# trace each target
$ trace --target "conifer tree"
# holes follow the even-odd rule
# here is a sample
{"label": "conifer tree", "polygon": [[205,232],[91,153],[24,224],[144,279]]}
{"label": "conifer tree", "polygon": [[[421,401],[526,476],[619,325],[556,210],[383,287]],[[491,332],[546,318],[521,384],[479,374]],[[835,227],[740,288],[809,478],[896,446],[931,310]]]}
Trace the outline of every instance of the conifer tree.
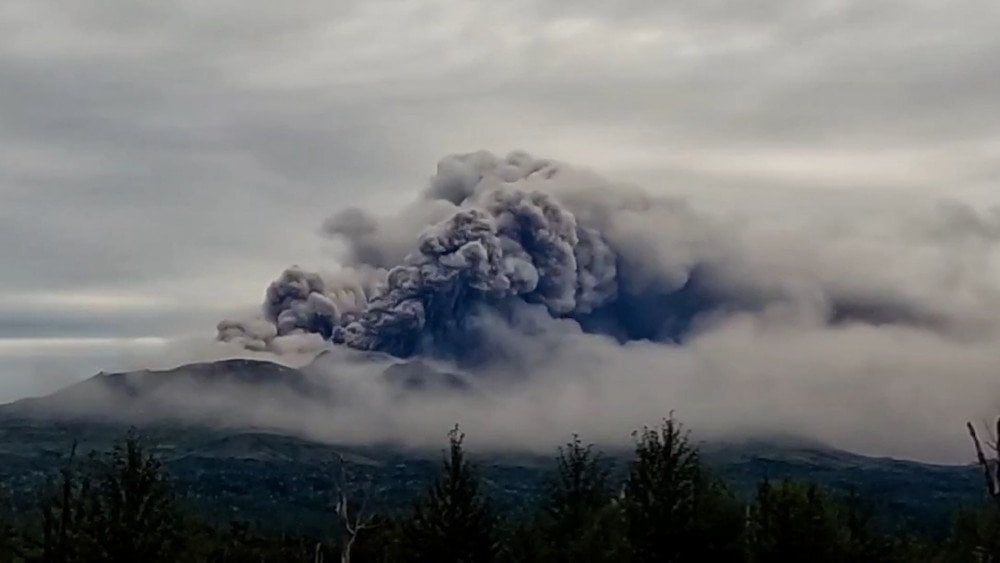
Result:
{"label": "conifer tree", "polygon": [[64,563],[86,560],[88,551],[92,552],[93,544],[85,529],[87,514],[85,503],[90,491],[90,483],[87,477],[79,468],[76,458],[76,445],[74,444],[68,459],[64,466],[60,468],[58,476],[49,482],[48,491],[41,500],[39,508],[41,515],[41,537],[36,543],[39,552],[37,558],[43,561]]}
{"label": "conifer tree", "polygon": [[813,484],[786,482],[775,484],[765,481],[759,486],[755,505],[753,509],[751,539],[752,560],[764,563],[799,560],[822,562],[848,561],[846,546],[848,540],[846,527],[840,526],[835,504]]}
{"label": "conifer tree", "polygon": [[180,554],[180,513],[175,502],[173,491],[157,459],[144,451],[134,430],[114,445],[111,451],[103,453],[93,452],[86,463],[77,463],[74,454],[50,485],[50,492],[41,502],[41,536],[36,542],[39,560],[64,563],[95,561],[121,562],[144,561],[174,561]]}
{"label": "conifer tree", "polygon": [[691,445],[681,425],[669,417],[659,429],[646,428],[636,435],[635,457],[632,462],[622,495],[622,507],[632,560],[640,563],[711,560],[718,561],[733,561],[742,558],[743,509],[714,477],[703,469],[697,449]]}
{"label": "conifer tree", "polygon": [[425,498],[415,504],[412,515],[401,524],[400,543],[400,556],[403,561],[437,563],[488,563],[496,559],[498,551],[498,519],[488,500],[480,489],[480,481],[472,465],[466,458],[462,447],[464,436],[456,426],[449,434],[449,449],[444,460],[442,473],[429,489]]}
{"label": "conifer tree", "polygon": [[180,542],[180,515],[172,488],[159,460],[144,449],[136,432],[132,430],[107,453],[92,456],[94,485],[93,493],[90,497],[89,515],[92,534],[106,561],[171,561],[178,551]]}
{"label": "conifer tree", "polygon": [[545,496],[542,507],[543,515],[540,527],[547,561],[618,561],[624,556],[620,512],[613,500],[613,490],[610,480],[611,464],[601,453],[595,452],[592,445],[584,446],[577,435],[573,440],[559,449],[555,470],[547,482]]}

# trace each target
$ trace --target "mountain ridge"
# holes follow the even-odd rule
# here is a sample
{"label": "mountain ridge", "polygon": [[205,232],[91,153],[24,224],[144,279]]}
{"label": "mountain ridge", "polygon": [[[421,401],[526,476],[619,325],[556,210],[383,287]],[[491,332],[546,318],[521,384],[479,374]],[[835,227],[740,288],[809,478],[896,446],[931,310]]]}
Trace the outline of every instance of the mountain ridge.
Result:
{"label": "mountain ridge", "polygon": [[[268,527],[293,529],[302,521],[326,522],[315,496],[327,494],[338,464],[346,463],[354,476],[373,480],[378,486],[380,506],[389,511],[402,508],[434,477],[441,459],[441,448],[414,448],[392,443],[337,444],[261,425],[226,424],[225,417],[164,416],[143,418],[130,415],[167,414],[149,411],[157,404],[147,398],[172,389],[230,391],[235,388],[252,390],[238,400],[252,402],[255,409],[272,403],[275,397],[313,393],[328,365],[294,368],[260,360],[229,360],[180,366],[169,370],[102,373],[49,395],[0,405],[0,477],[10,489],[22,491],[24,503],[64,461],[74,443],[82,449],[106,449],[132,425],[136,426],[191,500],[226,522],[237,514]],[[806,479],[842,492],[857,491],[894,514],[893,526],[941,533],[957,509],[983,500],[979,469],[966,465],[946,465],[858,454],[786,435],[773,439],[699,443],[704,459],[744,498],[752,497],[760,480]],[[551,466],[552,456],[509,450],[477,449],[474,439],[469,441],[470,457],[483,469],[489,490],[502,505],[517,506],[541,495],[545,473]],[[455,374],[442,374],[427,364],[387,365],[385,381],[405,394],[442,386],[454,392],[476,392],[473,384]],[[624,470],[631,453],[626,444],[606,451],[619,470]],[[67,405],[96,398],[98,402],[83,410],[64,409]],[[336,395],[322,398],[336,409]],[[200,407],[219,407],[209,399]],[[322,388],[335,395],[337,386]],[[115,412],[102,412],[114,404]]]}

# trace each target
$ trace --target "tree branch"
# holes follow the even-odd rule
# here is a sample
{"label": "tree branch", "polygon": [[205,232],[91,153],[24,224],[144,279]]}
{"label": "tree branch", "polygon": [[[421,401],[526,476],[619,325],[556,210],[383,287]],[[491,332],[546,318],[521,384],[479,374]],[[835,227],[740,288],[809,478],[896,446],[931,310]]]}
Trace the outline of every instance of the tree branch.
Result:
{"label": "tree branch", "polygon": [[[996,464],[996,461],[992,467],[984,452],[982,446],[974,426],[971,422],[967,422],[967,428],[974,444],[979,465],[982,467],[988,493],[1000,507],[1000,485],[998,485],[996,472],[994,468]],[[997,424],[998,432],[1000,432],[1000,418],[998,418]]]}

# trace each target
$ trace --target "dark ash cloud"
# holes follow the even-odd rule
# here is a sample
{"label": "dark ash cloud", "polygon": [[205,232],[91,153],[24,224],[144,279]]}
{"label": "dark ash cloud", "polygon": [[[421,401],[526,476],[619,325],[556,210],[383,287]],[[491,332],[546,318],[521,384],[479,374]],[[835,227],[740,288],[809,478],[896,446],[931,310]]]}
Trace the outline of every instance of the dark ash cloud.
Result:
{"label": "dark ash cloud", "polygon": [[[308,333],[356,349],[387,352],[400,357],[426,355],[474,361],[519,356],[520,350],[502,348],[492,334],[497,323],[528,332],[547,329],[554,321],[569,321],[585,332],[609,335],[622,342],[637,340],[677,344],[746,314],[788,325],[807,323],[816,328],[856,325],[910,327],[948,338],[967,337],[996,323],[941,296],[937,279],[905,279],[932,265],[921,262],[928,249],[983,260],[993,244],[993,219],[957,202],[943,203],[924,216],[901,223],[893,240],[874,245],[862,239],[841,241],[806,231],[782,235],[766,234],[767,224],[727,225],[693,209],[682,199],[656,196],[612,183],[584,170],[517,151],[501,158],[484,151],[444,157],[422,195],[400,212],[349,209],[326,221],[324,232],[343,241],[349,276],[334,282],[294,266],[268,287],[262,319],[246,325],[227,320],[218,327],[220,340],[242,342],[252,349],[266,349],[275,337]],[[835,259],[845,252],[851,260],[893,255],[907,269],[858,271]],[[987,272],[968,271],[952,281],[980,291],[975,297],[984,307],[997,307],[997,293],[980,287]],[[983,241],[978,248],[969,248],[969,239]]]}

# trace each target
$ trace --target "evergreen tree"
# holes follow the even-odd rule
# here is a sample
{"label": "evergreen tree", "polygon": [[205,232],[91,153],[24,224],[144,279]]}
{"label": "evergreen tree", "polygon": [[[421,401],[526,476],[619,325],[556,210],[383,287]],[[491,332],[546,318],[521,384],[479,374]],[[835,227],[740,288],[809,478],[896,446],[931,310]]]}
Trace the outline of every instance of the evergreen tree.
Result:
{"label": "evergreen tree", "polygon": [[681,425],[671,418],[667,418],[659,429],[646,428],[636,435],[635,458],[632,462],[622,495],[622,507],[632,560],[641,563],[706,560],[735,561],[742,557],[743,514],[741,505],[725,490],[721,483],[703,469],[697,450],[690,443]]}
{"label": "evergreen tree", "polygon": [[947,560],[961,562],[1000,562],[1000,513],[994,504],[977,509],[963,510],[956,519],[951,534],[946,543]]}
{"label": "evergreen tree", "polygon": [[90,534],[100,550],[102,560],[122,563],[138,561],[174,561],[181,548],[181,517],[172,488],[158,459],[144,450],[136,433],[131,430],[124,439],[115,444],[111,452],[92,456],[94,487],[88,499],[88,526]]}
{"label": "evergreen tree", "polygon": [[848,559],[858,561],[865,560],[872,561],[876,560],[881,561],[897,560],[895,553],[911,546],[906,544],[902,537],[895,541],[879,529],[874,508],[857,491],[853,490],[844,498],[835,500],[834,504],[838,515],[838,520],[846,538],[845,552]]}
{"label": "evergreen tree", "polygon": [[539,527],[543,538],[546,561],[619,561],[625,555],[622,537],[621,514],[618,507],[613,501],[613,491],[610,480],[611,464],[603,455],[594,451],[592,445],[584,446],[577,435],[573,440],[559,449],[554,473],[548,480],[542,506],[543,515]]}
{"label": "evergreen tree", "polygon": [[64,466],[60,470],[58,476],[49,482],[46,493],[40,501],[39,509],[41,514],[41,538],[34,542],[38,550],[37,555],[29,558],[51,563],[64,563],[93,560],[95,558],[92,538],[86,532],[86,523],[87,513],[86,502],[90,492],[90,483],[87,475],[81,471],[76,459],[76,448],[75,443]]}
{"label": "evergreen tree", "polygon": [[25,551],[25,547],[20,532],[13,519],[14,510],[12,506],[6,488],[0,491],[0,561],[14,561],[22,559]]}
{"label": "evergreen tree", "polygon": [[751,554],[753,560],[761,563],[791,561],[813,561],[818,563],[844,561],[850,560],[848,545],[849,536],[847,528],[840,525],[835,505],[813,484],[786,482],[774,485],[766,481],[760,485],[752,515]]}
{"label": "evergreen tree", "polygon": [[443,462],[443,471],[430,488],[425,499],[415,504],[412,515],[401,524],[399,549],[401,560],[411,562],[446,563],[488,563],[496,559],[498,551],[498,519],[489,502],[480,489],[480,481],[473,467],[465,457],[462,447],[464,436],[456,426],[449,434],[449,450]]}
{"label": "evergreen tree", "polygon": [[133,430],[110,451],[102,454],[92,453],[87,463],[77,463],[75,456],[75,445],[69,461],[49,485],[49,493],[42,498],[40,505],[41,518],[40,537],[32,542],[37,550],[26,559],[63,563],[101,561],[119,562],[144,561],[174,561],[180,553],[180,514],[175,505],[173,493],[157,459],[145,453]]}

